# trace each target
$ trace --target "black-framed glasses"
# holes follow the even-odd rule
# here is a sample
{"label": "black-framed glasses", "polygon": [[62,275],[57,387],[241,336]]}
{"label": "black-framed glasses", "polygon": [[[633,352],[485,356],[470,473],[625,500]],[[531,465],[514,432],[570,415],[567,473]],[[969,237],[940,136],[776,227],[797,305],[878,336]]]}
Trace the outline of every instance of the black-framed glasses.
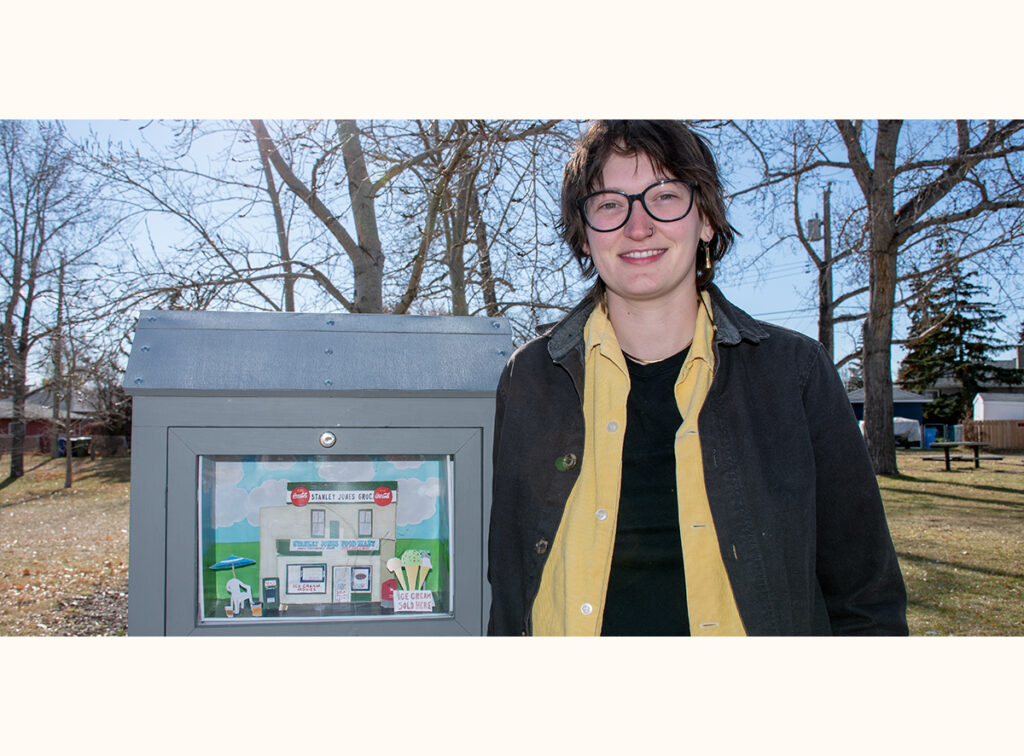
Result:
{"label": "black-framed glasses", "polygon": [[610,232],[623,227],[629,219],[634,201],[639,201],[653,219],[663,222],[670,222],[685,218],[692,208],[696,183],[677,179],[667,179],[653,183],[640,193],[630,194],[614,190],[599,190],[580,198],[576,203],[587,225],[597,232]]}

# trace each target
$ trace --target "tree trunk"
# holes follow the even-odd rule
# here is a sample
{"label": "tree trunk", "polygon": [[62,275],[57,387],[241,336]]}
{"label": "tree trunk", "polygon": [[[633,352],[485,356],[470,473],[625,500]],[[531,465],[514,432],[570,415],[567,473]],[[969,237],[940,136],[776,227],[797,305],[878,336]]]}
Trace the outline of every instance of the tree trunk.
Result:
{"label": "tree trunk", "polygon": [[468,241],[470,209],[470,199],[476,174],[473,169],[462,173],[458,184],[457,197],[453,222],[452,242],[449,249],[447,262],[449,270],[453,315],[469,315],[466,291],[465,260],[465,247]]}
{"label": "tree trunk", "polygon": [[59,396],[64,380],[62,361],[63,353],[62,334],[63,336],[62,317],[64,306],[65,261],[62,257],[60,265],[58,278],[56,330],[52,338],[52,355],[54,370],[50,392],[52,426],[51,431],[51,459],[58,457],[60,419]]}
{"label": "tree trunk", "polygon": [[337,120],[337,129],[342,141],[342,152],[348,180],[348,185],[359,248],[363,254],[353,256],[354,280],[354,312],[377,313],[383,312],[383,280],[384,258],[376,221],[374,187],[369,177],[355,120]]}
{"label": "tree trunk", "polygon": [[[304,184],[295,174],[291,167],[281,156],[262,121],[252,120],[251,125],[279,176],[296,196],[307,205],[316,217],[339,243],[353,264],[355,297],[350,302],[323,274],[318,274],[318,281],[350,312],[380,312],[382,308],[382,284],[383,258],[374,261],[363,245],[353,239],[334,213],[322,203],[314,190]],[[320,272],[313,270],[314,276]]]}
{"label": "tree trunk", "polygon": [[896,151],[902,121],[879,121],[875,147],[875,164],[870,177],[869,208],[870,239],[869,310],[864,332],[865,429],[868,449],[876,474],[898,474],[893,429],[893,410],[891,366],[892,331],[899,247],[896,237],[895,203],[894,190]]}
{"label": "tree trunk", "polygon": [[479,203],[478,193],[475,184],[471,193],[471,204],[470,208],[474,223],[481,279],[481,284],[487,317],[498,317],[500,313],[498,308],[495,283],[493,274],[486,228]]}
{"label": "tree trunk", "polygon": [[66,414],[65,471],[65,488],[71,488],[73,483],[72,460],[72,413],[73,391],[71,372],[69,368],[69,373],[67,381]]}
{"label": "tree trunk", "polygon": [[295,279],[292,266],[287,231],[280,202],[280,195],[273,177],[269,148],[267,140],[259,139],[259,133],[254,125],[253,132],[257,134],[257,142],[262,166],[267,183],[267,192],[271,199],[284,277],[283,290],[284,308],[285,312],[295,312],[294,295]]}
{"label": "tree trunk", "polygon": [[56,458],[59,454],[60,417],[59,402],[58,395],[56,390],[57,382],[60,379],[56,377],[51,384],[50,397],[51,395],[51,424],[50,441],[51,445],[50,454],[51,459]]}
{"label": "tree trunk", "polygon": [[11,354],[11,365],[14,382],[12,398],[12,419],[9,426],[11,445],[10,478],[18,478],[24,475],[24,453],[26,426],[24,418],[26,393],[26,379],[24,357],[19,354]]}
{"label": "tree trunk", "polygon": [[892,303],[894,299],[896,272],[896,249],[872,251],[870,262],[870,307],[863,333],[863,377],[865,392],[864,415],[865,435],[869,453],[876,474],[897,474],[893,425],[893,407],[891,369],[892,324],[893,320]]}
{"label": "tree trunk", "polygon": [[449,183],[468,149],[470,141],[466,138],[455,150],[447,165],[439,172],[431,187],[419,249],[416,254],[412,273],[406,291],[395,307],[394,314],[405,314],[417,295],[420,278],[430,245],[433,241],[438,216],[444,213],[443,205],[448,196]]}

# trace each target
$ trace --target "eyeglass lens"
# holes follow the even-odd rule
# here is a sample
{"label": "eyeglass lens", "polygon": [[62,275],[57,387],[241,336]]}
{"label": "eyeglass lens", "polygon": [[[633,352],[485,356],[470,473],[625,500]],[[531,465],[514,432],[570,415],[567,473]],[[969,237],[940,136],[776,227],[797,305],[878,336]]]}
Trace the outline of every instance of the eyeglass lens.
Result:
{"label": "eyeglass lens", "polygon": [[[650,216],[659,221],[666,222],[678,220],[687,215],[692,203],[692,191],[690,186],[681,180],[672,180],[653,184],[642,193],[642,203]],[[621,192],[608,190],[596,192],[586,198],[582,208],[589,224],[598,231],[607,231],[614,230],[624,225],[630,213],[633,198]]]}

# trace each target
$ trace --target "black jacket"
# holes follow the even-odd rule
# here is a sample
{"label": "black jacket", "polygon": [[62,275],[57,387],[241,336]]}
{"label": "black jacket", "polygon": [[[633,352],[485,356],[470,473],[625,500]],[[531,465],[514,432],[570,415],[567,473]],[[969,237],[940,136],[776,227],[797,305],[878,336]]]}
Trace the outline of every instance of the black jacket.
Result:
{"label": "black jacket", "polygon": [[[714,378],[698,420],[707,497],[734,595],[747,635],[907,634],[905,590],[867,450],[840,379],[820,343],[797,333],[752,319],[711,287],[715,361]],[[498,386],[494,447],[494,487],[488,545],[488,574],[492,595],[488,634],[531,634],[531,608],[538,590],[546,557],[579,471],[584,441],[582,402],[584,362],[583,328],[594,306],[589,298],[542,336],[519,348],[505,367]]]}

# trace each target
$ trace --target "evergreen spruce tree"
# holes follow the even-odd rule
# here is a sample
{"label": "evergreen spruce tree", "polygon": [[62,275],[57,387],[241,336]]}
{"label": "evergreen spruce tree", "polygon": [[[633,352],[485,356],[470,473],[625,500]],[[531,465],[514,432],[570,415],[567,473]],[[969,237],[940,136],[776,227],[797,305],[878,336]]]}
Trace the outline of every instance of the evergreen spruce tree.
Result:
{"label": "evergreen spruce tree", "polygon": [[918,279],[915,303],[909,309],[911,324],[909,337],[915,341],[900,366],[899,381],[905,390],[921,392],[934,385],[944,375],[952,378],[961,385],[959,393],[937,398],[924,406],[924,422],[959,423],[971,415],[974,398],[984,382],[1022,383],[1024,372],[993,366],[990,361],[992,352],[1005,346],[994,337],[995,326],[1005,318],[991,304],[979,299],[986,289],[975,282],[977,271],[963,271],[947,249],[948,241],[943,239],[936,247],[936,258],[944,264],[939,279],[930,285],[922,279]]}

